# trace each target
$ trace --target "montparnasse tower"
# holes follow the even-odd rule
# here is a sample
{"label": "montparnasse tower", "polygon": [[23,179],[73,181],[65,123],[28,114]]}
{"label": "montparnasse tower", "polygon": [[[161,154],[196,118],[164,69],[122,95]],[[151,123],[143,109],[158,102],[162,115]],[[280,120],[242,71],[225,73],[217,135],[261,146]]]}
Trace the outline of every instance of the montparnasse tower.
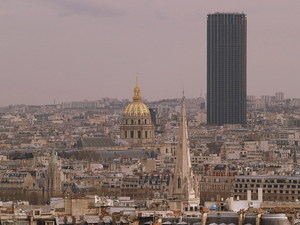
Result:
{"label": "montparnasse tower", "polygon": [[123,117],[120,128],[121,139],[125,140],[131,144],[138,145],[149,143],[152,143],[154,140],[154,126],[152,122],[150,113],[149,109],[142,101],[140,93],[140,89],[138,85],[138,81],[136,77],[136,85],[134,89],[134,93],[133,100],[126,108],[124,112]]}

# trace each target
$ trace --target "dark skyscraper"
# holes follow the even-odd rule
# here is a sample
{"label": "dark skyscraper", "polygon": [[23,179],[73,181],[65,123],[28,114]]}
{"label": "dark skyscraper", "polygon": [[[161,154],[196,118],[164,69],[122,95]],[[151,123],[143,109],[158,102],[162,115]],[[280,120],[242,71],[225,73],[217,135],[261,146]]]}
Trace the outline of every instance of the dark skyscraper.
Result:
{"label": "dark skyscraper", "polygon": [[231,124],[246,124],[246,63],[247,23],[245,14],[235,13],[217,13],[213,14],[209,14],[207,20],[207,120],[208,124],[216,125]]}

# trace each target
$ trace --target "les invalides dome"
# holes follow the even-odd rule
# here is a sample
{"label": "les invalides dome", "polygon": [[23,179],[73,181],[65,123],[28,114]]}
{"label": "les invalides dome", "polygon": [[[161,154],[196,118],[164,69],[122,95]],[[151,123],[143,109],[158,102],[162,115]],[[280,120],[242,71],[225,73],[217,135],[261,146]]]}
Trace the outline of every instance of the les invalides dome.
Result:
{"label": "les invalides dome", "polygon": [[138,83],[136,80],[136,85],[134,91],[133,101],[128,105],[124,111],[122,122],[120,127],[121,133],[121,139],[125,140],[132,144],[136,144],[138,145],[153,142],[154,138],[154,126],[152,122],[149,108],[142,102],[140,92],[140,88],[138,87]]}

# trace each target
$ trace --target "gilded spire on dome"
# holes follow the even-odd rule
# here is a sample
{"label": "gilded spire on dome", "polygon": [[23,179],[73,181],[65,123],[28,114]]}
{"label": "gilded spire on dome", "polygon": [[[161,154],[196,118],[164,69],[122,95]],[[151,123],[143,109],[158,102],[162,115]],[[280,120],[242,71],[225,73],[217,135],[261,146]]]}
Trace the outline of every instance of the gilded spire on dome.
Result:
{"label": "gilded spire on dome", "polygon": [[138,86],[138,77],[136,77],[136,85],[134,89],[134,94],[133,101],[141,101],[140,90],[140,88]]}
{"label": "gilded spire on dome", "polygon": [[124,112],[124,115],[127,116],[149,116],[150,114],[149,108],[142,102],[140,94],[140,89],[138,86],[138,80],[136,77],[136,85],[134,89],[133,103],[132,101],[126,108]]}

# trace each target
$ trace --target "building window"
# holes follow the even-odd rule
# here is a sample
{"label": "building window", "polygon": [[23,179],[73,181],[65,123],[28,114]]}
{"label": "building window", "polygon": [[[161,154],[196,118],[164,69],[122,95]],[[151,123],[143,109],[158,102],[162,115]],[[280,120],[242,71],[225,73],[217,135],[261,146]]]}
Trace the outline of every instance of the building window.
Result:
{"label": "building window", "polygon": [[125,138],[127,138],[127,131],[123,132],[125,133]]}
{"label": "building window", "polygon": [[45,225],[54,225],[54,221],[45,221]]}
{"label": "building window", "polygon": [[181,178],[179,176],[178,181],[178,189],[182,188],[181,187]]}
{"label": "building window", "polygon": [[130,137],[133,138],[134,138],[134,131],[130,131]]}
{"label": "building window", "polygon": [[141,120],[139,118],[138,122],[139,126],[141,124]]}
{"label": "building window", "polygon": [[148,138],[148,133],[149,132],[145,131],[145,138]]}
{"label": "building window", "polygon": [[134,120],[131,120],[131,124],[133,125],[134,124]]}
{"label": "building window", "polygon": [[138,138],[141,139],[142,138],[141,135],[141,131],[138,131]]}

